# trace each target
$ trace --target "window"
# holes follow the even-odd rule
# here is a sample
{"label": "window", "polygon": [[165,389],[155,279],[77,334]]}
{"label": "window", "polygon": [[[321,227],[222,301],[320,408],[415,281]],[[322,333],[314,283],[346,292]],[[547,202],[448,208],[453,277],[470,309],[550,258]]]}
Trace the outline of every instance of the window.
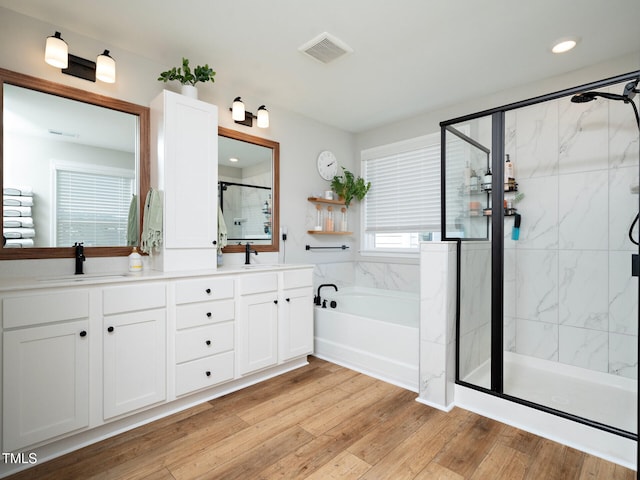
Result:
{"label": "window", "polygon": [[433,239],[439,236],[440,226],[440,134],[432,134],[411,140],[368,149],[361,152],[363,177],[373,185],[364,200],[363,221],[364,225],[363,246],[364,253],[417,253],[419,242]]}
{"label": "window", "polygon": [[106,168],[100,171],[89,172],[76,167],[57,164],[54,168],[55,199],[52,218],[54,231],[52,237],[57,247],[71,246],[76,242],[84,242],[84,246],[126,246],[129,210],[134,192],[134,181],[133,172],[112,168]]}

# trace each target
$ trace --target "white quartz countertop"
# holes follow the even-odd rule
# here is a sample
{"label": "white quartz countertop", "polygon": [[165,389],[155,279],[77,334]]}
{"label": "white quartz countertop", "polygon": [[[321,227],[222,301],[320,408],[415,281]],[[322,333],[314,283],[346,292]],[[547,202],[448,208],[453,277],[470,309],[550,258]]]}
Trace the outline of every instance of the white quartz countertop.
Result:
{"label": "white quartz countertop", "polygon": [[10,278],[0,278],[0,292],[6,292],[15,290],[34,289],[87,285],[106,284],[177,279],[181,278],[243,274],[314,268],[309,264],[251,264],[249,265],[228,265],[215,269],[167,272],[148,270],[139,273],[119,272],[91,273],[80,275],[50,275]]}

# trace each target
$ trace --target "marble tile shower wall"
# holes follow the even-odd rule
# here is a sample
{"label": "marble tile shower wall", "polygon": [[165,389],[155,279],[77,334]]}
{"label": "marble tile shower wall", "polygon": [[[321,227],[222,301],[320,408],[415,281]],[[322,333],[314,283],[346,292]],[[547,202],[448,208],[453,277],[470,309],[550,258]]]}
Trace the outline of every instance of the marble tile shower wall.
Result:
{"label": "marble tile shower wall", "polygon": [[339,287],[356,286],[394,290],[415,293],[419,293],[420,289],[420,269],[419,265],[371,262],[342,262],[338,263],[317,264],[314,270],[314,286],[323,283],[334,283]]}
{"label": "marble tile shower wall", "polygon": [[[521,109],[507,114],[506,151],[514,161],[519,190],[526,196],[516,205],[522,216],[520,240],[512,241],[509,218],[505,223],[505,349],[514,352],[636,379],[637,365],[637,278],[631,278],[631,253],[638,250],[628,239],[628,230],[637,212],[638,196],[631,193],[631,187],[638,185],[638,134],[631,106],[618,102],[601,100],[575,105],[566,98]],[[612,93],[621,93],[623,85],[609,88]]]}

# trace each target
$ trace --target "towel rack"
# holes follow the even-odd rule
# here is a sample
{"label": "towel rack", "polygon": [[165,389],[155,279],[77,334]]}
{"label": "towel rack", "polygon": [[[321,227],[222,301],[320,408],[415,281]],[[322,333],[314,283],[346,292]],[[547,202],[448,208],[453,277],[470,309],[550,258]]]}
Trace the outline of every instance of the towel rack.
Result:
{"label": "towel rack", "polygon": [[340,249],[344,250],[349,248],[350,247],[346,245],[334,246],[314,246],[306,245],[305,249],[307,250],[318,249]]}

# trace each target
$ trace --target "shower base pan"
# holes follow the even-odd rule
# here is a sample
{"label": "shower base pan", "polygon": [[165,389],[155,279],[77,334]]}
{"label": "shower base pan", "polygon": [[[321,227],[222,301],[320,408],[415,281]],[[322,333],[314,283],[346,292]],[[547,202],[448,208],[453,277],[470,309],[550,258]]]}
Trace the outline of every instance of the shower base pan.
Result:
{"label": "shower base pan", "polygon": [[[504,352],[504,392],[508,395],[584,418],[628,432],[637,433],[637,381],[630,379],[512,353]],[[627,438],[518,404],[513,402],[457,385],[455,397],[457,405],[529,431],[591,453],[631,468],[635,469],[636,442]],[[468,383],[486,388],[490,386],[490,363],[486,362],[463,380]]]}

